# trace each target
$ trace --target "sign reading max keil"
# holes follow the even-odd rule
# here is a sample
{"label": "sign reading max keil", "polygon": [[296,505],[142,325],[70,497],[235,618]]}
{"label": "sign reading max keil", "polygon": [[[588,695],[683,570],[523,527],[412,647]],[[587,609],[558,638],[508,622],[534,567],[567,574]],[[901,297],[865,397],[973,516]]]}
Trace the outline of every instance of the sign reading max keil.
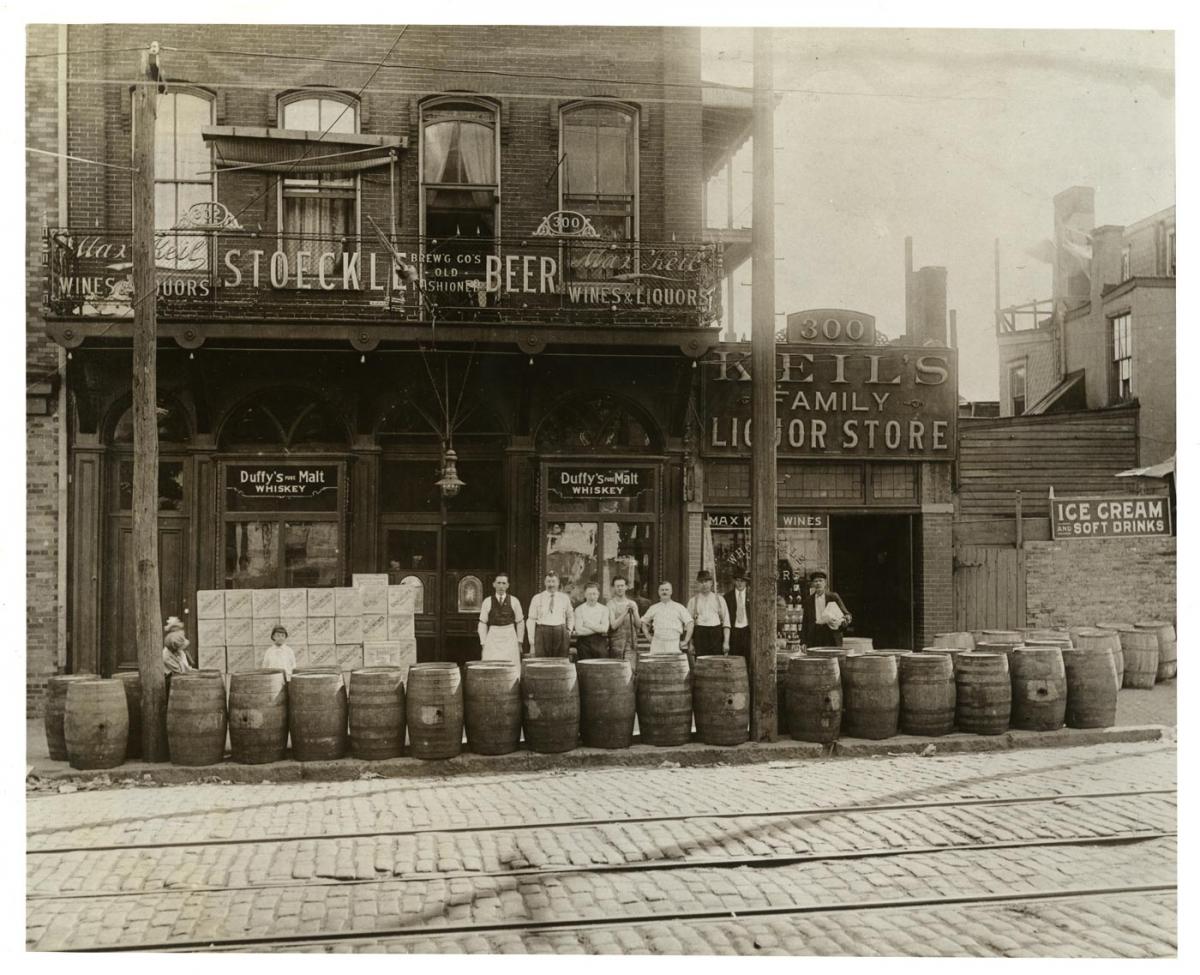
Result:
{"label": "sign reading max keil", "polygon": [[634,497],[648,489],[647,470],[624,468],[550,467],[548,473],[548,490],[562,500],[573,500]]}
{"label": "sign reading max keil", "polygon": [[1095,497],[1051,498],[1052,538],[1059,539],[1103,537],[1122,538],[1171,535],[1170,501],[1165,497],[1126,496]]}

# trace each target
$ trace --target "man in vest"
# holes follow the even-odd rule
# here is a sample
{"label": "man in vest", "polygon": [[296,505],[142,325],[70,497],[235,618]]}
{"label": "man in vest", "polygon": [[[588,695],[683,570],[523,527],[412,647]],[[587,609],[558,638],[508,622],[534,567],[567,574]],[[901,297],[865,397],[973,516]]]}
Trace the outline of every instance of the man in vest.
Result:
{"label": "man in vest", "polygon": [[751,630],[749,620],[750,607],[746,573],[739,567],[733,574],[733,588],[724,594],[731,626],[729,633],[729,653],[749,658],[751,642]]}
{"label": "man in vest", "polygon": [[506,573],[500,572],[493,579],[494,594],[483,601],[479,617],[478,633],[482,649],[482,659],[519,664],[524,635],[525,624],[521,606],[518,600],[508,594],[509,580]]}

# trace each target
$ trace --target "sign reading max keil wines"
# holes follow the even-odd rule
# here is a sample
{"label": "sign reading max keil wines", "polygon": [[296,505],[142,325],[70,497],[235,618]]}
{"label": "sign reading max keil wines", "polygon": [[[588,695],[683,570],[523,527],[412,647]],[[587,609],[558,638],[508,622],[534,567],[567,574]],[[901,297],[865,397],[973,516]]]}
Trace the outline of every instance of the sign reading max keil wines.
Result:
{"label": "sign reading max keil wines", "polygon": [[1101,538],[1122,538],[1171,535],[1171,523],[1169,499],[1164,497],[1126,496],[1051,498],[1052,539]]}
{"label": "sign reading max keil wines", "polygon": [[562,500],[576,500],[635,497],[649,488],[649,471],[632,468],[552,467],[548,470],[548,491]]}
{"label": "sign reading max keil wines", "polygon": [[[957,362],[955,349],[929,347],[778,345],[775,358],[776,444],[780,458],[838,459],[851,457],[906,460],[951,461],[956,454]],[[744,345],[719,348],[705,367],[703,379],[704,430],[703,450],[709,456],[748,455],[752,443],[750,349]]]}

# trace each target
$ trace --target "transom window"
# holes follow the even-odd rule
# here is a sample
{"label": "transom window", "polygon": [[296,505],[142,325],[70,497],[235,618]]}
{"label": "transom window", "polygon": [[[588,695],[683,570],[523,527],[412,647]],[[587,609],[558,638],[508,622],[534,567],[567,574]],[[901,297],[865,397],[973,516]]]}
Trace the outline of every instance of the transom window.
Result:
{"label": "transom window", "polygon": [[[319,173],[300,177],[286,177],[281,182],[281,250],[287,254],[291,278],[298,271],[312,279],[322,270],[327,274],[341,274],[346,256],[357,248],[359,178],[331,173]],[[359,129],[359,113],[357,104],[349,100],[322,96],[291,97],[280,105],[280,122],[284,129],[336,133],[356,133]],[[300,268],[301,254],[306,255]]]}
{"label": "transom window", "polygon": [[1112,388],[1114,402],[1121,402],[1132,399],[1132,380],[1131,315],[1127,313],[1111,320],[1112,336]]}
{"label": "transom window", "polygon": [[1026,379],[1026,366],[1023,362],[1009,367],[1009,391],[1012,410],[1012,415],[1019,416],[1025,412],[1027,392]]}
{"label": "transom window", "polygon": [[206,271],[209,267],[208,241],[205,236],[171,233],[194,204],[213,201],[212,161],[211,150],[202,137],[202,127],[213,124],[213,99],[208,94],[182,90],[158,95],[155,131],[155,227],[159,234],[156,244],[156,267],[179,271]]}

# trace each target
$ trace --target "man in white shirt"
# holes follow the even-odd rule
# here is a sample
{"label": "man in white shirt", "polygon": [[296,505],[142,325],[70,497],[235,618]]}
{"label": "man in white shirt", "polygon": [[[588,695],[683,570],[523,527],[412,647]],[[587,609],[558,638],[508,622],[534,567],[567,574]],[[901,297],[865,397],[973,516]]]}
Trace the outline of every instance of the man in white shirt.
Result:
{"label": "man in white shirt", "polygon": [[599,602],[600,589],[596,582],[588,582],[584,589],[585,601],[574,608],[574,621],[576,640],[576,656],[580,660],[608,658],[608,638],[610,623],[609,608]]}
{"label": "man in white shirt", "polygon": [[733,580],[734,588],[725,593],[724,597],[731,626],[729,637],[729,653],[749,658],[751,643],[751,631],[749,621],[749,597],[745,571],[739,568],[735,570]]}
{"label": "man in white shirt", "polygon": [[686,646],[690,642],[693,630],[694,622],[686,607],[672,599],[673,587],[669,582],[664,582],[658,587],[659,602],[652,605],[641,619],[642,632],[651,642],[650,653],[677,653],[681,651],[681,644]]}
{"label": "man in white shirt", "polygon": [[694,621],[693,640],[695,655],[729,654],[730,649],[730,623],[728,609],[724,599],[713,591],[713,575],[707,570],[699,570],[696,579],[699,590],[688,602],[687,608]]}
{"label": "man in white shirt", "polygon": [[559,576],[554,572],[548,572],[544,580],[545,590],[532,598],[529,609],[528,619],[531,649],[534,657],[567,657],[569,653],[569,639],[574,627],[574,612],[569,596],[559,591]]}
{"label": "man in white shirt", "polygon": [[[852,623],[852,617],[838,593],[827,589],[827,573],[819,570],[811,573],[809,577],[810,591],[802,599],[803,617],[803,641],[806,646],[841,646],[844,629]],[[826,613],[826,607],[836,604],[841,616],[841,620],[831,621]]]}

